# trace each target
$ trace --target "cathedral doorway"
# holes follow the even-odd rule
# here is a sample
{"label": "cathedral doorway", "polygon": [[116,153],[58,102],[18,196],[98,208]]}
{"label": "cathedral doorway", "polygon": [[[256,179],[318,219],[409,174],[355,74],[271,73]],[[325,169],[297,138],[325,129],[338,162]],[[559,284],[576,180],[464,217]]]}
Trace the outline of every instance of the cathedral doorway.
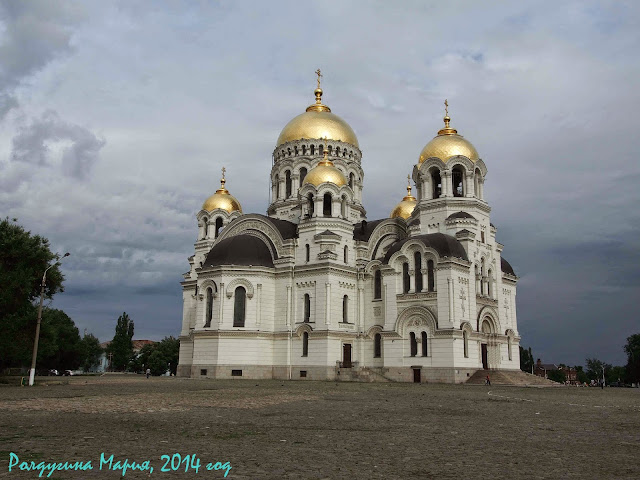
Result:
{"label": "cathedral doorway", "polygon": [[413,382],[416,383],[421,383],[421,369],[419,368],[413,368]]}
{"label": "cathedral doorway", "polygon": [[342,367],[345,368],[352,368],[352,360],[351,356],[352,350],[352,345],[350,344],[345,343],[344,345],[343,343],[343,362]]}
{"label": "cathedral doorway", "polygon": [[482,360],[482,364],[484,370],[488,369],[488,353],[487,344],[483,343],[484,344],[481,344]]}

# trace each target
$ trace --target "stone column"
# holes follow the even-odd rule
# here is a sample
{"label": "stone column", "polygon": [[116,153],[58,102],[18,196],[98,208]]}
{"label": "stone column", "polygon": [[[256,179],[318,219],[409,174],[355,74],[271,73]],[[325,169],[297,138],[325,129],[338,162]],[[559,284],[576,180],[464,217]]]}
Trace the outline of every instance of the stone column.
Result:
{"label": "stone column", "polygon": [[331,324],[331,285],[330,283],[326,283],[326,302],[325,309],[326,307],[325,316],[325,323],[327,326]]}
{"label": "stone column", "polygon": [[415,271],[410,269],[408,272],[410,281],[409,290],[408,294],[409,293],[415,293]]}
{"label": "stone column", "polygon": [[297,198],[299,187],[299,175],[297,174],[293,174],[291,175],[292,187],[292,197]]}
{"label": "stone column", "polygon": [[443,171],[441,175],[441,197],[449,197],[452,195],[449,193],[451,189],[451,176],[450,172],[446,171]]}
{"label": "stone column", "polygon": [[219,317],[218,322],[219,328],[221,328],[223,324],[224,301],[225,296],[224,283],[220,283],[219,296]]}
{"label": "stone column", "polygon": [[467,172],[466,176],[465,177],[466,181],[464,185],[466,185],[464,187],[465,197],[473,197],[474,195],[474,189],[473,172]]}
{"label": "stone column", "polygon": [[291,325],[291,301],[292,295],[291,286],[287,285],[287,294],[286,315],[286,325],[289,326]]}
{"label": "stone column", "polygon": [[280,195],[278,199],[279,200],[286,198],[286,179],[282,178],[281,177],[279,183]]}
{"label": "stone column", "polygon": [[257,284],[256,299],[256,326],[260,327],[261,321],[261,300],[262,284]]}
{"label": "stone column", "polygon": [[453,324],[454,316],[454,288],[453,281],[452,277],[447,279],[448,285],[448,290],[449,312],[449,321],[452,325]]}
{"label": "stone column", "polygon": [[364,326],[364,287],[359,287],[358,290],[358,323],[357,327],[358,331]]}

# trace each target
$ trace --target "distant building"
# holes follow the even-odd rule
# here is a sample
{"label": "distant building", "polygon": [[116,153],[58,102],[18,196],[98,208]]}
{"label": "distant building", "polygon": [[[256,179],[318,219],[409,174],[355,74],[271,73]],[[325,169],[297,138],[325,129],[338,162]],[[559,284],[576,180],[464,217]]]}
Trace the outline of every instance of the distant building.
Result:
{"label": "distant building", "polygon": [[[106,372],[110,370],[110,360],[106,351],[111,342],[108,341],[100,343],[101,348],[103,349],[103,353],[100,355],[98,365],[97,365],[88,371],[94,373],[102,373]],[[156,343],[156,342],[149,340],[143,339],[145,340],[133,340],[133,348],[134,354],[138,355],[141,349],[146,345],[150,345]]]}
{"label": "distant building", "polygon": [[545,378],[549,378],[548,376],[549,372],[554,371],[562,371],[565,375],[566,381],[571,384],[577,383],[577,371],[575,368],[569,367],[562,365],[542,363],[540,359],[538,359],[535,366],[534,373],[537,377],[538,376]]}

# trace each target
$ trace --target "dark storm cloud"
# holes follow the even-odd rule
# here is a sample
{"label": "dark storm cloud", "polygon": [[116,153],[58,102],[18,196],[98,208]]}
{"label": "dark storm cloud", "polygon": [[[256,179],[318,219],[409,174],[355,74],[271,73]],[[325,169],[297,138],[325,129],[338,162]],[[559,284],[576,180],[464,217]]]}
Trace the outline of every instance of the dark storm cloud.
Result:
{"label": "dark storm cloud", "polygon": [[88,130],[78,125],[73,125],[61,120],[56,112],[49,111],[44,113],[42,117],[19,129],[18,133],[13,139],[13,144],[11,160],[15,162],[22,162],[37,166],[51,165],[53,161],[49,144],[56,142],[67,144],[62,147],[59,160],[62,172],[66,175],[78,179],[85,179],[89,174],[92,166],[97,161],[99,152],[105,144],[105,140],[99,138]]}

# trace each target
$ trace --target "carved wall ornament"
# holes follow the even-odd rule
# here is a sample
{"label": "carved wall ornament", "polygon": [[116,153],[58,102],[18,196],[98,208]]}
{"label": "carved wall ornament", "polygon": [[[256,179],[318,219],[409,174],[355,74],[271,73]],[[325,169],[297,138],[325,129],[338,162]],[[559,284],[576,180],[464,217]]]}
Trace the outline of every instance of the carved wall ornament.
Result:
{"label": "carved wall ornament", "polygon": [[248,299],[252,299],[254,294],[254,289],[252,284],[248,280],[240,278],[237,278],[231,281],[230,281],[226,288],[226,295],[229,300],[232,297],[237,287],[241,286],[245,288]]}

